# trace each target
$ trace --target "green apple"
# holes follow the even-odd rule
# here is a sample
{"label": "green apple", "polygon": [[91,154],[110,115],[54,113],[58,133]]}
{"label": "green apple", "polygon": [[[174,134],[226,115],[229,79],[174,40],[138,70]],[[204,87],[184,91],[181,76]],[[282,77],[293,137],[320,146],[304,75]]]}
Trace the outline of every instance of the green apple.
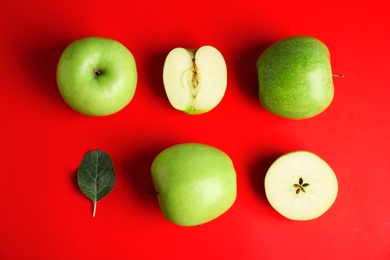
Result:
{"label": "green apple", "polygon": [[116,40],[99,37],[87,37],[73,42],[65,49],[60,58],[57,69],[57,83],[61,95],[67,104],[75,110],[86,115],[97,116],[104,116],[113,114],[124,108],[132,99],[135,93],[137,78],[137,73],[135,60],[131,52],[123,45]]}
{"label": "green apple", "polygon": [[334,95],[334,88],[330,60],[330,54],[326,45],[318,39],[308,36],[295,36],[280,41],[272,45],[259,56],[256,65],[258,74],[259,94],[259,98],[261,103],[266,109],[275,114],[286,118],[297,119],[303,119],[312,117],[317,115],[324,111],[332,102]]}
{"label": "green apple", "polygon": [[272,164],[267,173],[264,181],[266,196],[272,207],[282,215],[287,218],[293,220],[309,220],[317,218],[326,212],[332,206],[336,199],[338,191],[338,182],[335,174],[331,167],[321,158],[313,153],[306,151],[295,151],[284,155],[280,157]]}
{"label": "green apple", "polygon": [[160,207],[164,216],[170,221],[181,226],[196,226],[211,221],[226,212],[233,204],[236,198],[237,189],[236,186],[236,173],[232,161],[228,155],[222,151],[214,147],[203,144],[195,143],[185,143],[169,147],[160,153],[153,162],[151,168],[152,179],[156,190]]}
{"label": "green apple", "polygon": [[204,46],[196,50],[194,49],[177,48],[173,49],[168,55],[165,61],[163,71],[163,82],[167,96],[172,106],[176,109],[184,112],[188,114],[201,114],[210,111],[218,105],[224,96],[227,86],[227,69],[225,61],[221,53],[215,48],[211,46]]}

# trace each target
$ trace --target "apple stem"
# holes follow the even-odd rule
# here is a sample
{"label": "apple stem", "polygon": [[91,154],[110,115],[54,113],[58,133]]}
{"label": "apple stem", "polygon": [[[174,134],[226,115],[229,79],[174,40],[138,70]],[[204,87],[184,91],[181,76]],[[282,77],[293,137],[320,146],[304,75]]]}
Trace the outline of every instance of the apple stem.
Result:
{"label": "apple stem", "polygon": [[102,74],[102,71],[100,69],[96,68],[97,69],[93,69],[95,70],[93,71],[96,77],[97,76],[98,76]]}
{"label": "apple stem", "polygon": [[153,191],[146,187],[143,189],[148,193],[153,195],[157,195],[160,193],[157,191]]}
{"label": "apple stem", "polygon": [[342,78],[345,76],[342,74],[332,74],[333,77]]}

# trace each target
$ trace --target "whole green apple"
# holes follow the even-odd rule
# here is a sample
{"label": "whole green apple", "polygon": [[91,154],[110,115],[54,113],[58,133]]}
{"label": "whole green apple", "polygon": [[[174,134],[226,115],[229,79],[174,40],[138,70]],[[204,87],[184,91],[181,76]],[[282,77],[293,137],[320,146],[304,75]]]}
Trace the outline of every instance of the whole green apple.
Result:
{"label": "whole green apple", "polygon": [[116,40],[99,37],[87,37],[73,42],[65,49],[58,63],[57,72],[57,83],[61,95],[67,104],[75,110],[86,115],[97,116],[104,116],[116,113],[125,107],[132,99],[135,92],[137,80],[137,73],[135,60],[131,52],[124,46]]}
{"label": "whole green apple", "polygon": [[222,151],[214,147],[202,144],[194,143],[185,143],[169,147],[160,153],[153,162],[151,168],[152,179],[156,190],[159,202],[163,215],[170,221],[181,226],[193,226],[202,224],[211,221],[226,212],[233,204],[236,198],[237,189],[236,186],[236,173],[232,161],[228,155]]}
{"label": "whole green apple", "polygon": [[266,109],[275,114],[284,117],[294,119],[303,119],[312,117],[317,115],[324,111],[332,102],[334,94],[334,90],[330,60],[330,54],[326,45],[318,39],[308,36],[295,36],[280,41],[272,45],[264,52],[259,57],[256,64],[258,74],[259,92],[259,98],[261,103]]}

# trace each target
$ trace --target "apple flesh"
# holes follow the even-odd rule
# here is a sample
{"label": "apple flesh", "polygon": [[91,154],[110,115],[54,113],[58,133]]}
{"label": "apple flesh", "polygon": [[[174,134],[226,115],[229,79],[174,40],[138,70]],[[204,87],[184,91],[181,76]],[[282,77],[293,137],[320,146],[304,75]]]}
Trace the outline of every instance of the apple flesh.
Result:
{"label": "apple flesh", "polygon": [[166,149],[159,154],[152,163],[151,169],[152,179],[156,190],[160,207],[164,216],[170,221],[181,226],[196,226],[210,221],[218,217],[227,211],[233,204],[236,198],[237,189],[236,186],[236,173],[232,161],[228,155],[222,151],[214,147],[202,144],[194,143],[185,143],[172,146]]}
{"label": "apple flesh", "polygon": [[87,37],[75,41],[68,45],[62,54],[58,63],[57,70],[57,82],[60,93],[67,104],[75,110],[85,115],[98,116],[104,116],[113,114],[124,108],[132,99],[135,92],[137,80],[137,73],[135,60],[131,52],[123,45],[116,40],[99,37]]}
{"label": "apple flesh", "polygon": [[204,46],[196,50],[192,49],[178,48],[173,49],[168,55],[165,61],[163,71],[163,82],[167,96],[172,106],[176,109],[189,114],[201,114],[209,111],[216,107],[222,99],[225,93],[227,85],[227,69],[225,61],[221,53],[215,48],[211,46]]}
{"label": "apple flesh", "polygon": [[326,212],[332,206],[336,199],[338,191],[338,182],[335,174],[331,167],[320,157],[308,151],[296,151],[284,155],[280,157],[272,164],[267,173],[264,181],[266,196],[269,202],[274,209],[286,218],[293,220],[309,220],[317,218]]}
{"label": "apple flesh", "polygon": [[275,114],[286,118],[295,119],[303,119],[310,118],[319,114],[329,107],[334,97],[334,88],[330,60],[330,54],[326,45],[318,39],[308,36],[295,36],[280,41],[274,44],[261,54],[257,61],[256,65],[258,74],[259,92],[259,98],[261,103],[266,109]]}

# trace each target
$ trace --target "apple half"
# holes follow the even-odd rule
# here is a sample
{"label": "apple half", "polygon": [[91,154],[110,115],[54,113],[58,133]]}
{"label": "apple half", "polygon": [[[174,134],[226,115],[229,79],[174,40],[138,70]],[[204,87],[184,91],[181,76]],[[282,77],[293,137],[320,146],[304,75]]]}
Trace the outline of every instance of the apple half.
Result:
{"label": "apple half", "polygon": [[165,61],[163,71],[163,82],[167,96],[172,106],[176,109],[184,112],[188,114],[201,114],[210,111],[218,105],[224,96],[227,86],[227,67],[224,59],[221,53],[215,48],[211,46],[204,46],[198,49],[174,48],[168,55]]}
{"label": "apple half", "polygon": [[320,157],[308,151],[295,151],[284,155],[280,157],[272,164],[267,173],[264,181],[266,197],[273,208],[282,215],[287,218],[293,220],[309,220],[317,218],[326,212],[334,204],[338,191],[338,182],[335,174],[331,167]]}

